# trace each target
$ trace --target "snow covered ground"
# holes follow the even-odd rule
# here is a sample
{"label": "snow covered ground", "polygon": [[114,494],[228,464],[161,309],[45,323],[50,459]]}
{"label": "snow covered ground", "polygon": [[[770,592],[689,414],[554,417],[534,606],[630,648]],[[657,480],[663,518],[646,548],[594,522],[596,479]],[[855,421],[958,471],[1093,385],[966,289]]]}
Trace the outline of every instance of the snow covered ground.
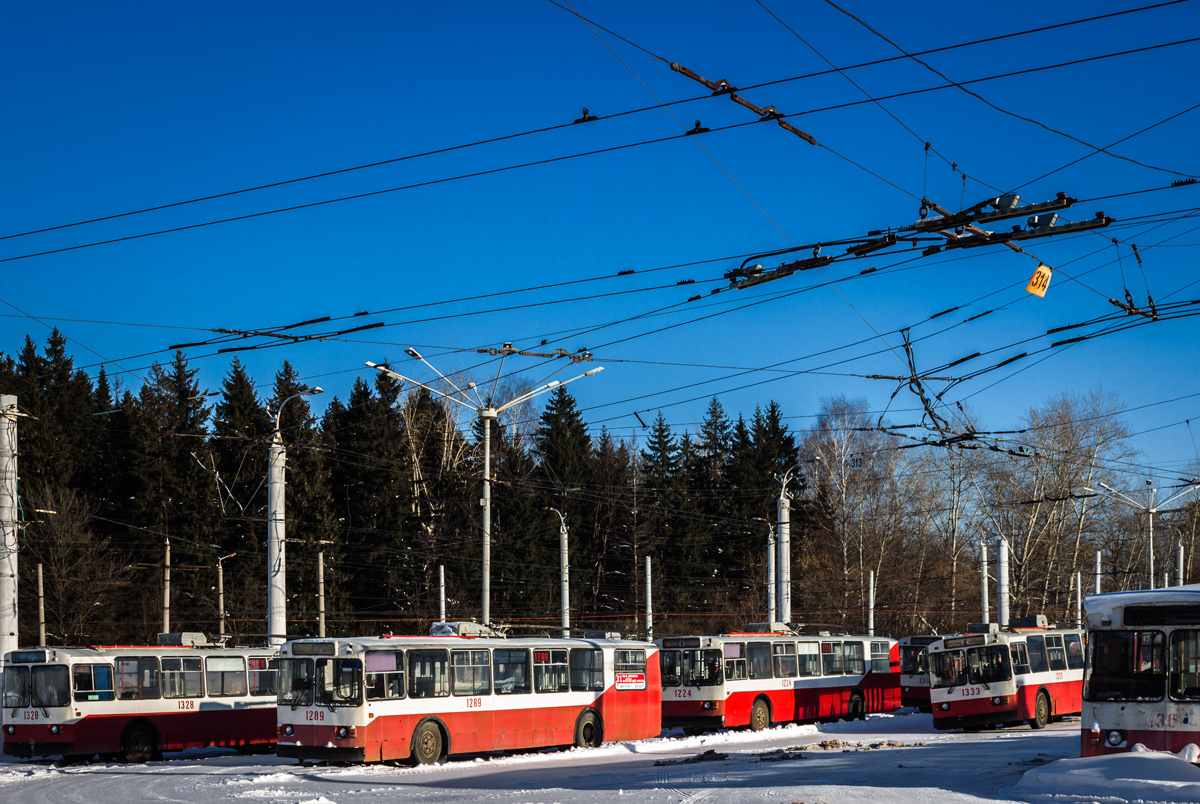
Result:
{"label": "snow covered ground", "polygon": [[500,804],[685,803],[747,802],[751,804],[916,802],[922,804],[1013,801],[1062,804],[1200,801],[1200,769],[1172,755],[1142,753],[1079,760],[1079,722],[1072,719],[1039,732],[1023,729],[970,734],[934,732],[929,714],[874,715],[864,722],[775,728],[761,733],[737,732],[686,738],[676,731],[655,740],[605,746],[599,749],[457,759],[437,766],[410,768],[363,766],[304,766],[272,756],[246,757],[225,751],[190,752],[144,766],[101,763],[61,767],[49,762],[0,761],[0,802],[16,804],[136,804],[140,802],[185,802],[192,804],[381,804],[400,800],[422,804],[481,802]]}

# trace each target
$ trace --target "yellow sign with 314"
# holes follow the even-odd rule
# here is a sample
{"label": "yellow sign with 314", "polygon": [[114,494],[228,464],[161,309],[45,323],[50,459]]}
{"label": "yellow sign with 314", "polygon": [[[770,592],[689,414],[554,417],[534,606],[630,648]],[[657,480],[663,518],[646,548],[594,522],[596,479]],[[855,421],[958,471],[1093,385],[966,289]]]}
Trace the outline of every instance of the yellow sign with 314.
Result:
{"label": "yellow sign with 314", "polygon": [[1052,275],[1052,269],[1043,263],[1040,263],[1025,290],[1043,299],[1045,295]]}

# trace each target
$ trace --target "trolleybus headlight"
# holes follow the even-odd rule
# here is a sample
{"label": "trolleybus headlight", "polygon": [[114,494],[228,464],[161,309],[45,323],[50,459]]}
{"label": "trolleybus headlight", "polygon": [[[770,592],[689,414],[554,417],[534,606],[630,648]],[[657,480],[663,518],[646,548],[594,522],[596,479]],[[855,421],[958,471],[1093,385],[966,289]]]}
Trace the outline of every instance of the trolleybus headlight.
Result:
{"label": "trolleybus headlight", "polygon": [[709,710],[713,708],[713,701],[704,701],[702,705],[703,709]]}
{"label": "trolleybus headlight", "polygon": [[294,728],[292,724],[288,724],[283,727],[283,731],[286,736],[292,736],[294,732]]}
{"label": "trolleybus headlight", "polygon": [[52,724],[49,729],[50,733],[56,735],[60,732],[61,728],[58,724]]}
{"label": "trolleybus headlight", "polygon": [[350,731],[346,726],[342,726],[337,728],[337,736],[344,739],[349,736]]}
{"label": "trolleybus headlight", "polygon": [[1000,696],[996,696],[992,698],[992,705],[1002,705],[1004,702],[1004,698]]}
{"label": "trolleybus headlight", "polygon": [[911,688],[907,686],[906,686],[901,689],[905,693],[909,693],[911,692]]}
{"label": "trolleybus headlight", "polygon": [[4,732],[10,735],[15,734],[15,726],[10,724],[4,726]]}
{"label": "trolleybus headlight", "polygon": [[1106,740],[1111,747],[1116,747],[1122,744],[1125,740],[1124,736],[1119,730],[1112,730],[1107,733]]}
{"label": "trolleybus headlight", "polygon": [[947,711],[951,708],[949,702],[944,702],[940,704],[940,709],[943,711]]}

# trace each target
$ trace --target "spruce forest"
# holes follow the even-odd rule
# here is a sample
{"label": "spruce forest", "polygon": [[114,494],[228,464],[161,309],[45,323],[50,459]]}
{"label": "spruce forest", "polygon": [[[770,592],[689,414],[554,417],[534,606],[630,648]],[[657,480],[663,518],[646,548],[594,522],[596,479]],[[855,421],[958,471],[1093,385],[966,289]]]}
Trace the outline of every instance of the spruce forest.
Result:
{"label": "spruce forest", "polygon": [[[904,430],[853,398],[788,401],[818,415],[788,420],[775,400],[748,412],[726,411],[714,397],[701,424],[681,430],[660,414],[632,439],[589,428],[569,391],[561,389],[503,413],[492,433],[491,615],[514,632],[558,632],[560,522],[568,526],[572,627],[644,634],[646,556],[650,558],[655,635],[723,632],[766,619],[767,543],[784,474],[790,471],[792,620],[803,627],[862,631],[867,625],[868,578],[875,575],[875,632],[893,636],[958,630],[981,617],[981,546],[987,546],[994,611],[996,544],[1004,538],[1010,549],[1011,612],[1074,624],[1078,584],[1090,594],[1099,550],[1103,591],[1147,586],[1149,521],[1144,512],[1103,492],[1103,485],[1145,500],[1145,474],[1136,464],[1120,400],[1099,390],[1049,399],[1011,417],[1022,429],[993,436],[965,410],[955,428],[979,436],[943,446],[918,426]],[[18,396],[20,645],[37,644],[39,569],[49,645],[153,642],[162,624],[164,547],[171,543],[171,630],[218,633],[217,566],[222,567],[227,629],[235,643],[262,644],[266,626],[267,453],[279,405],[305,385],[286,361],[265,393],[235,358],[216,392],[201,387],[183,352],[149,370],[139,388],[77,368],[57,330],[41,348],[28,337],[17,354],[0,354],[0,392]],[[287,616],[289,636],[316,634],[319,561],[323,570],[328,635],[425,633],[439,611],[439,567],[444,569],[448,619],[480,617],[482,456],[478,421],[428,392],[364,370],[345,399],[330,394],[318,419],[305,396],[288,402],[279,417],[286,447]],[[1157,580],[1175,584],[1180,544],[1185,580],[1193,578],[1198,511],[1192,494],[1154,518]],[[1184,488],[1187,479],[1157,478],[1160,501]],[[527,388],[503,388],[510,399]]]}

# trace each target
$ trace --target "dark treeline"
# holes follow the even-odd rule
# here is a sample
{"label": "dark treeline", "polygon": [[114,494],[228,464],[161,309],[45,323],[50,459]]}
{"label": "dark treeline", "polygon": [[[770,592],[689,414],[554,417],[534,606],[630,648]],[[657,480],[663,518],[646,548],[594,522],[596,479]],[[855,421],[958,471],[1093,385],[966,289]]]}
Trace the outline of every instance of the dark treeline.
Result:
{"label": "dark treeline", "polygon": [[[1147,585],[1147,520],[1132,506],[1083,489],[1119,488],[1132,456],[1118,401],[1102,393],[1057,398],[1025,413],[1019,441],[975,438],[948,449],[884,431],[862,401],[827,399],[808,429],[791,431],[775,401],[735,419],[713,398],[696,432],[673,432],[661,414],[635,441],[590,432],[571,395],[560,386],[537,412],[530,403],[508,410],[493,431],[491,618],[520,630],[555,631],[560,618],[559,513],[569,529],[572,626],[641,633],[645,608],[644,558],[650,557],[656,634],[723,631],[766,619],[766,543],[784,474],[790,470],[793,620],[810,626],[864,629],[870,574],[876,581],[876,630],[893,636],[958,629],[980,618],[980,545],[987,544],[994,579],[997,538],[1010,544],[1012,613],[1046,613],[1059,622],[1073,622],[1078,576],[1090,593],[1096,550],[1102,550],[1104,591]],[[356,381],[346,400],[334,397],[319,420],[311,411],[295,370],[285,361],[265,399],[236,359],[215,395],[204,392],[183,353],[151,369],[136,393],[100,370],[94,378],[75,367],[57,330],[40,350],[29,338],[17,354],[0,354],[0,392],[19,397],[20,644],[38,642],[37,570],[42,571],[48,644],[143,642],[161,630],[164,546],[171,542],[171,629],[218,632],[217,566],[223,560],[228,631],[240,642],[261,642],[266,629],[266,455],[276,416],[288,451],[286,496],[288,629],[293,636],[317,633],[319,555],[323,560],[328,634],[423,633],[439,611],[438,566],[445,568],[448,619],[480,617],[482,464],[479,423],[424,389],[407,390],[384,374]],[[1175,579],[1176,543],[1184,544],[1189,579],[1196,539],[1195,505],[1156,517],[1157,577]],[[960,432],[976,431],[978,423],[963,417],[953,423]]]}

